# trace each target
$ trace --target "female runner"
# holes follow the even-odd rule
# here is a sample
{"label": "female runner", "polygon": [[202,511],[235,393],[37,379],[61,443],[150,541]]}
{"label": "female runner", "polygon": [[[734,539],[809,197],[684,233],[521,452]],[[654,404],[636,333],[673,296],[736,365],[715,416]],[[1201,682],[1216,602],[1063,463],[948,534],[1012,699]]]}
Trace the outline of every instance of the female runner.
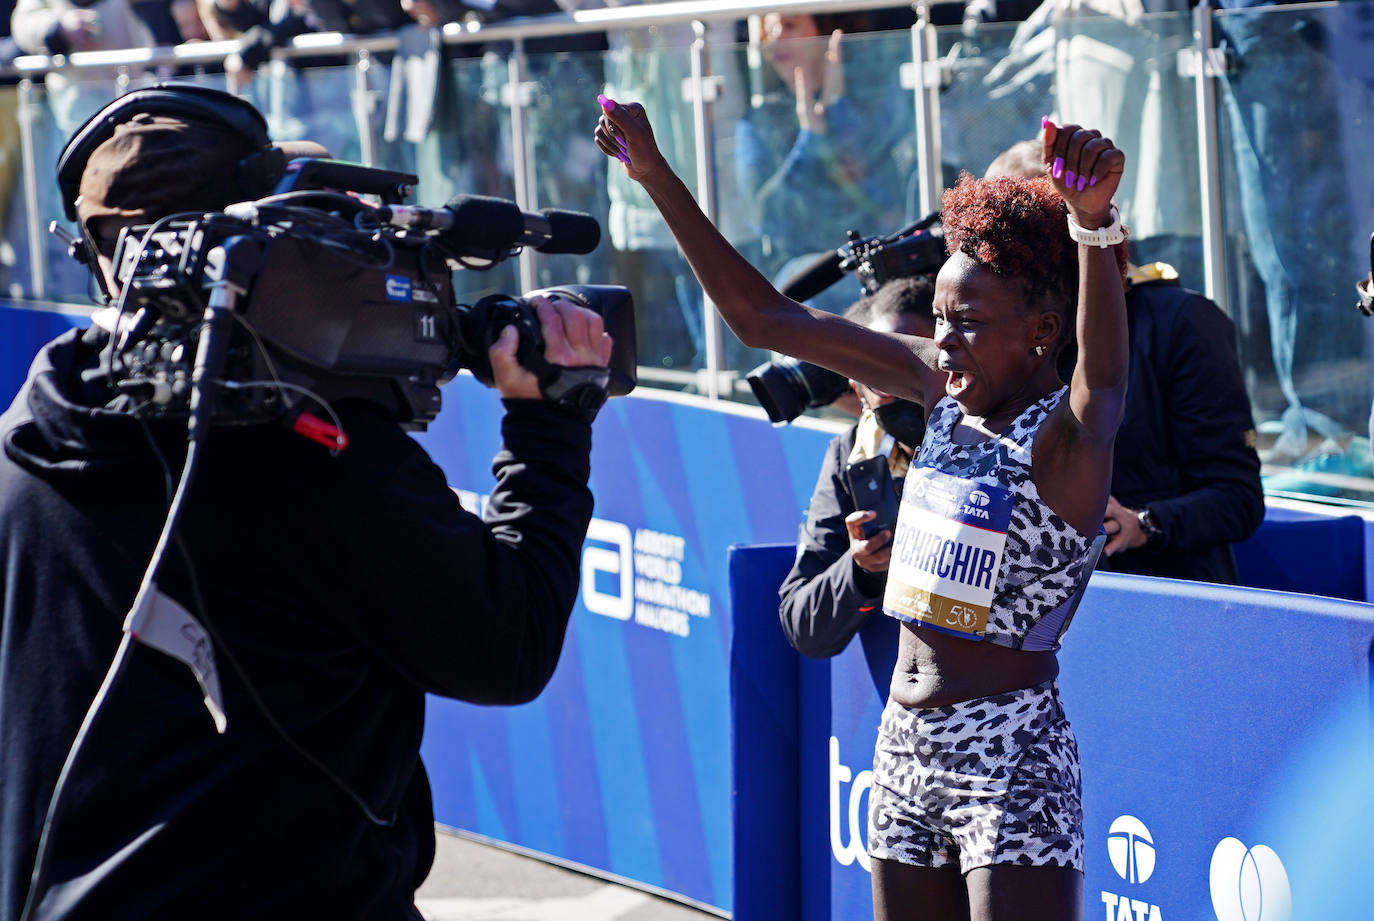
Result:
{"label": "female runner", "polygon": [[[1124,235],[1111,202],[1124,170],[1125,155],[1096,131],[1044,121],[1045,178],[977,180],[967,176],[944,196],[942,218],[950,257],[936,278],[934,339],[877,332],[790,300],[774,289],[715,229],[659,152],[642,105],[609,103],[594,138],[650,194],[715,307],[742,342],[819,364],[882,391],[922,403],[927,413],[926,437],[906,479],[883,610],[904,622],[899,652],[875,753],[869,824],[876,919],[1060,920],[1081,918],[1083,845],[1080,777],[1076,744],[1058,698],[1056,651],[1093,566],[1109,491],[1113,443],[1123,410],[1128,358],[1123,287]],[[1055,371],[1058,350],[1075,336],[1080,353],[1067,387]]]}

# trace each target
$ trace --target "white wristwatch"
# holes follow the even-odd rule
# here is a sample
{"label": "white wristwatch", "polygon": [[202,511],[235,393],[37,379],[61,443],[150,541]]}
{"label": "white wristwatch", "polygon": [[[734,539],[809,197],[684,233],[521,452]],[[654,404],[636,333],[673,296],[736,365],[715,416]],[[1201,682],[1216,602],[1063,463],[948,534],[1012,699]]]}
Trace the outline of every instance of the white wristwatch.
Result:
{"label": "white wristwatch", "polygon": [[1077,243],[1105,248],[1121,243],[1125,240],[1125,234],[1121,225],[1119,211],[1113,204],[1110,211],[1112,222],[1108,226],[1093,230],[1088,230],[1076,223],[1070,214],[1067,219],[1069,236]]}

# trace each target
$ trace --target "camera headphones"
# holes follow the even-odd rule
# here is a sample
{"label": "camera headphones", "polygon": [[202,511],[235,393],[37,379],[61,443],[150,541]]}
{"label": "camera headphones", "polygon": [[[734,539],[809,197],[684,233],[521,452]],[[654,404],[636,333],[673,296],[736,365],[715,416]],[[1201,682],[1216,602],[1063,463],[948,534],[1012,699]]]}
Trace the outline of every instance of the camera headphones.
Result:
{"label": "camera headphones", "polygon": [[230,93],[204,86],[181,82],[166,82],[127,93],[105,106],[82,125],[65,144],[57,160],[57,179],[65,216],[78,224],[80,238],[69,238],[69,255],[92,271],[101,292],[108,296],[97,262],[97,248],[87,229],[78,217],[77,203],[82,175],[93,152],[114,134],[118,126],[143,113],[177,116],[211,123],[223,127],[245,139],[252,151],[237,163],[234,179],[247,198],[257,198],[270,193],[285,172],[288,155],[272,143],[265,118],[251,103]]}
{"label": "camera headphones", "polygon": [[117,127],[142,113],[173,115],[214,123],[230,130],[244,138],[253,151],[238,163],[235,178],[241,189],[249,196],[260,197],[270,192],[285,171],[286,155],[272,144],[265,119],[251,103],[224,91],[189,83],[166,82],[125,94],[103,108],[84,123],[66,143],[57,160],[57,177],[65,213],[69,220],[77,220],[76,200],[79,194],[80,180],[90,157],[97,147],[113,136]]}

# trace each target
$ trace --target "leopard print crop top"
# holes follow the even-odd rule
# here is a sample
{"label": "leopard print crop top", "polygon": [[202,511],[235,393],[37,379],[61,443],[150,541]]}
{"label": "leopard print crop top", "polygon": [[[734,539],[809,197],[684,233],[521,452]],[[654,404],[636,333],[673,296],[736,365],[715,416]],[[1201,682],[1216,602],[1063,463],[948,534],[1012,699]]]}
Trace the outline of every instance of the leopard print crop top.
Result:
{"label": "leopard print crop top", "polygon": [[1041,498],[1031,476],[1031,449],[1037,430],[1068,392],[1065,386],[1027,408],[1002,435],[971,445],[954,444],[950,435],[963,413],[951,397],[942,398],[930,415],[921,449],[907,473],[898,525],[894,533],[892,565],[884,608],[887,614],[916,625],[1023,650],[1057,650],[1085,588],[1106,537],[1082,535],[1052,511]]}

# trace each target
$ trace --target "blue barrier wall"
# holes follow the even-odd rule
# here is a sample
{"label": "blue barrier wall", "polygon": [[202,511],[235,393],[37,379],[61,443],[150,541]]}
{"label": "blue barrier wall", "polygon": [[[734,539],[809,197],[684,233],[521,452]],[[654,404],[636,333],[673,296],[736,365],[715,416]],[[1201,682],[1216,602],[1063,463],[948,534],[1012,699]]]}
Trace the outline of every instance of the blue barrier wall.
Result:
{"label": "blue barrier wall", "polygon": [[[731,688],[729,670],[735,626],[728,603],[727,547],[738,541],[792,541],[813,488],[828,433],[795,426],[775,430],[756,413],[740,415],[633,396],[610,401],[595,423],[592,486],[596,500],[593,525],[584,549],[582,589],[556,676],[538,701],[516,708],[491,709],[431,698],[423,754],[434,789],[438,821],[669,891],[727,911],[732,907]],[[479,504],[491,481],[489,462],[497,448],[501,407],[494,395],[467,378],[446,387],[444,411],[421,441],[470,503]],[[766,633],[778,639],[775,593],[773,612],[762,621]]]}
{"label": "blue barrier wall", "polygon": [[88,312],[75,308],[69,313],[37,310],[0,299],[0,407],[7,407],[24,380],[34,356],[41,345],[72,327],[89,325]]}
{"label": "blue barrier wall", "polygon": [[[1084,768],[1086,856],[1085,917],[1122,921],[1286,921],[1290,918],[1369,917],[1374,881],[1354,868],[1374,846],[1374,755],[1371,751],[1371,645],[1374,641],[1374,606],[1291,594],[1097,573],[1061,652],[1063,699],[1078,736]],[[870,878],[862,845],[872,751],[895,650],[896,624],[876,617],[842,654],[827,662],[802,662],[795,675],[797,776],[801,856],[796,874],[798,918],[809,919],[871,917]],[[736,548],[730,568],[741,573],[734,607],[737,624],[768,615],[787,547]],[[737,845],[737,921],[779,917],[766,911],[770,879],[760,855]],[[741,773],[770,762],[766,737],[740,735],[756,744],[736,754]],[[780,696],[748,704],[755,712],[785,706]],[[748,823],[737,816],[737,843],[747,841]],[[772,687],[756,677],[753,688]]]}

